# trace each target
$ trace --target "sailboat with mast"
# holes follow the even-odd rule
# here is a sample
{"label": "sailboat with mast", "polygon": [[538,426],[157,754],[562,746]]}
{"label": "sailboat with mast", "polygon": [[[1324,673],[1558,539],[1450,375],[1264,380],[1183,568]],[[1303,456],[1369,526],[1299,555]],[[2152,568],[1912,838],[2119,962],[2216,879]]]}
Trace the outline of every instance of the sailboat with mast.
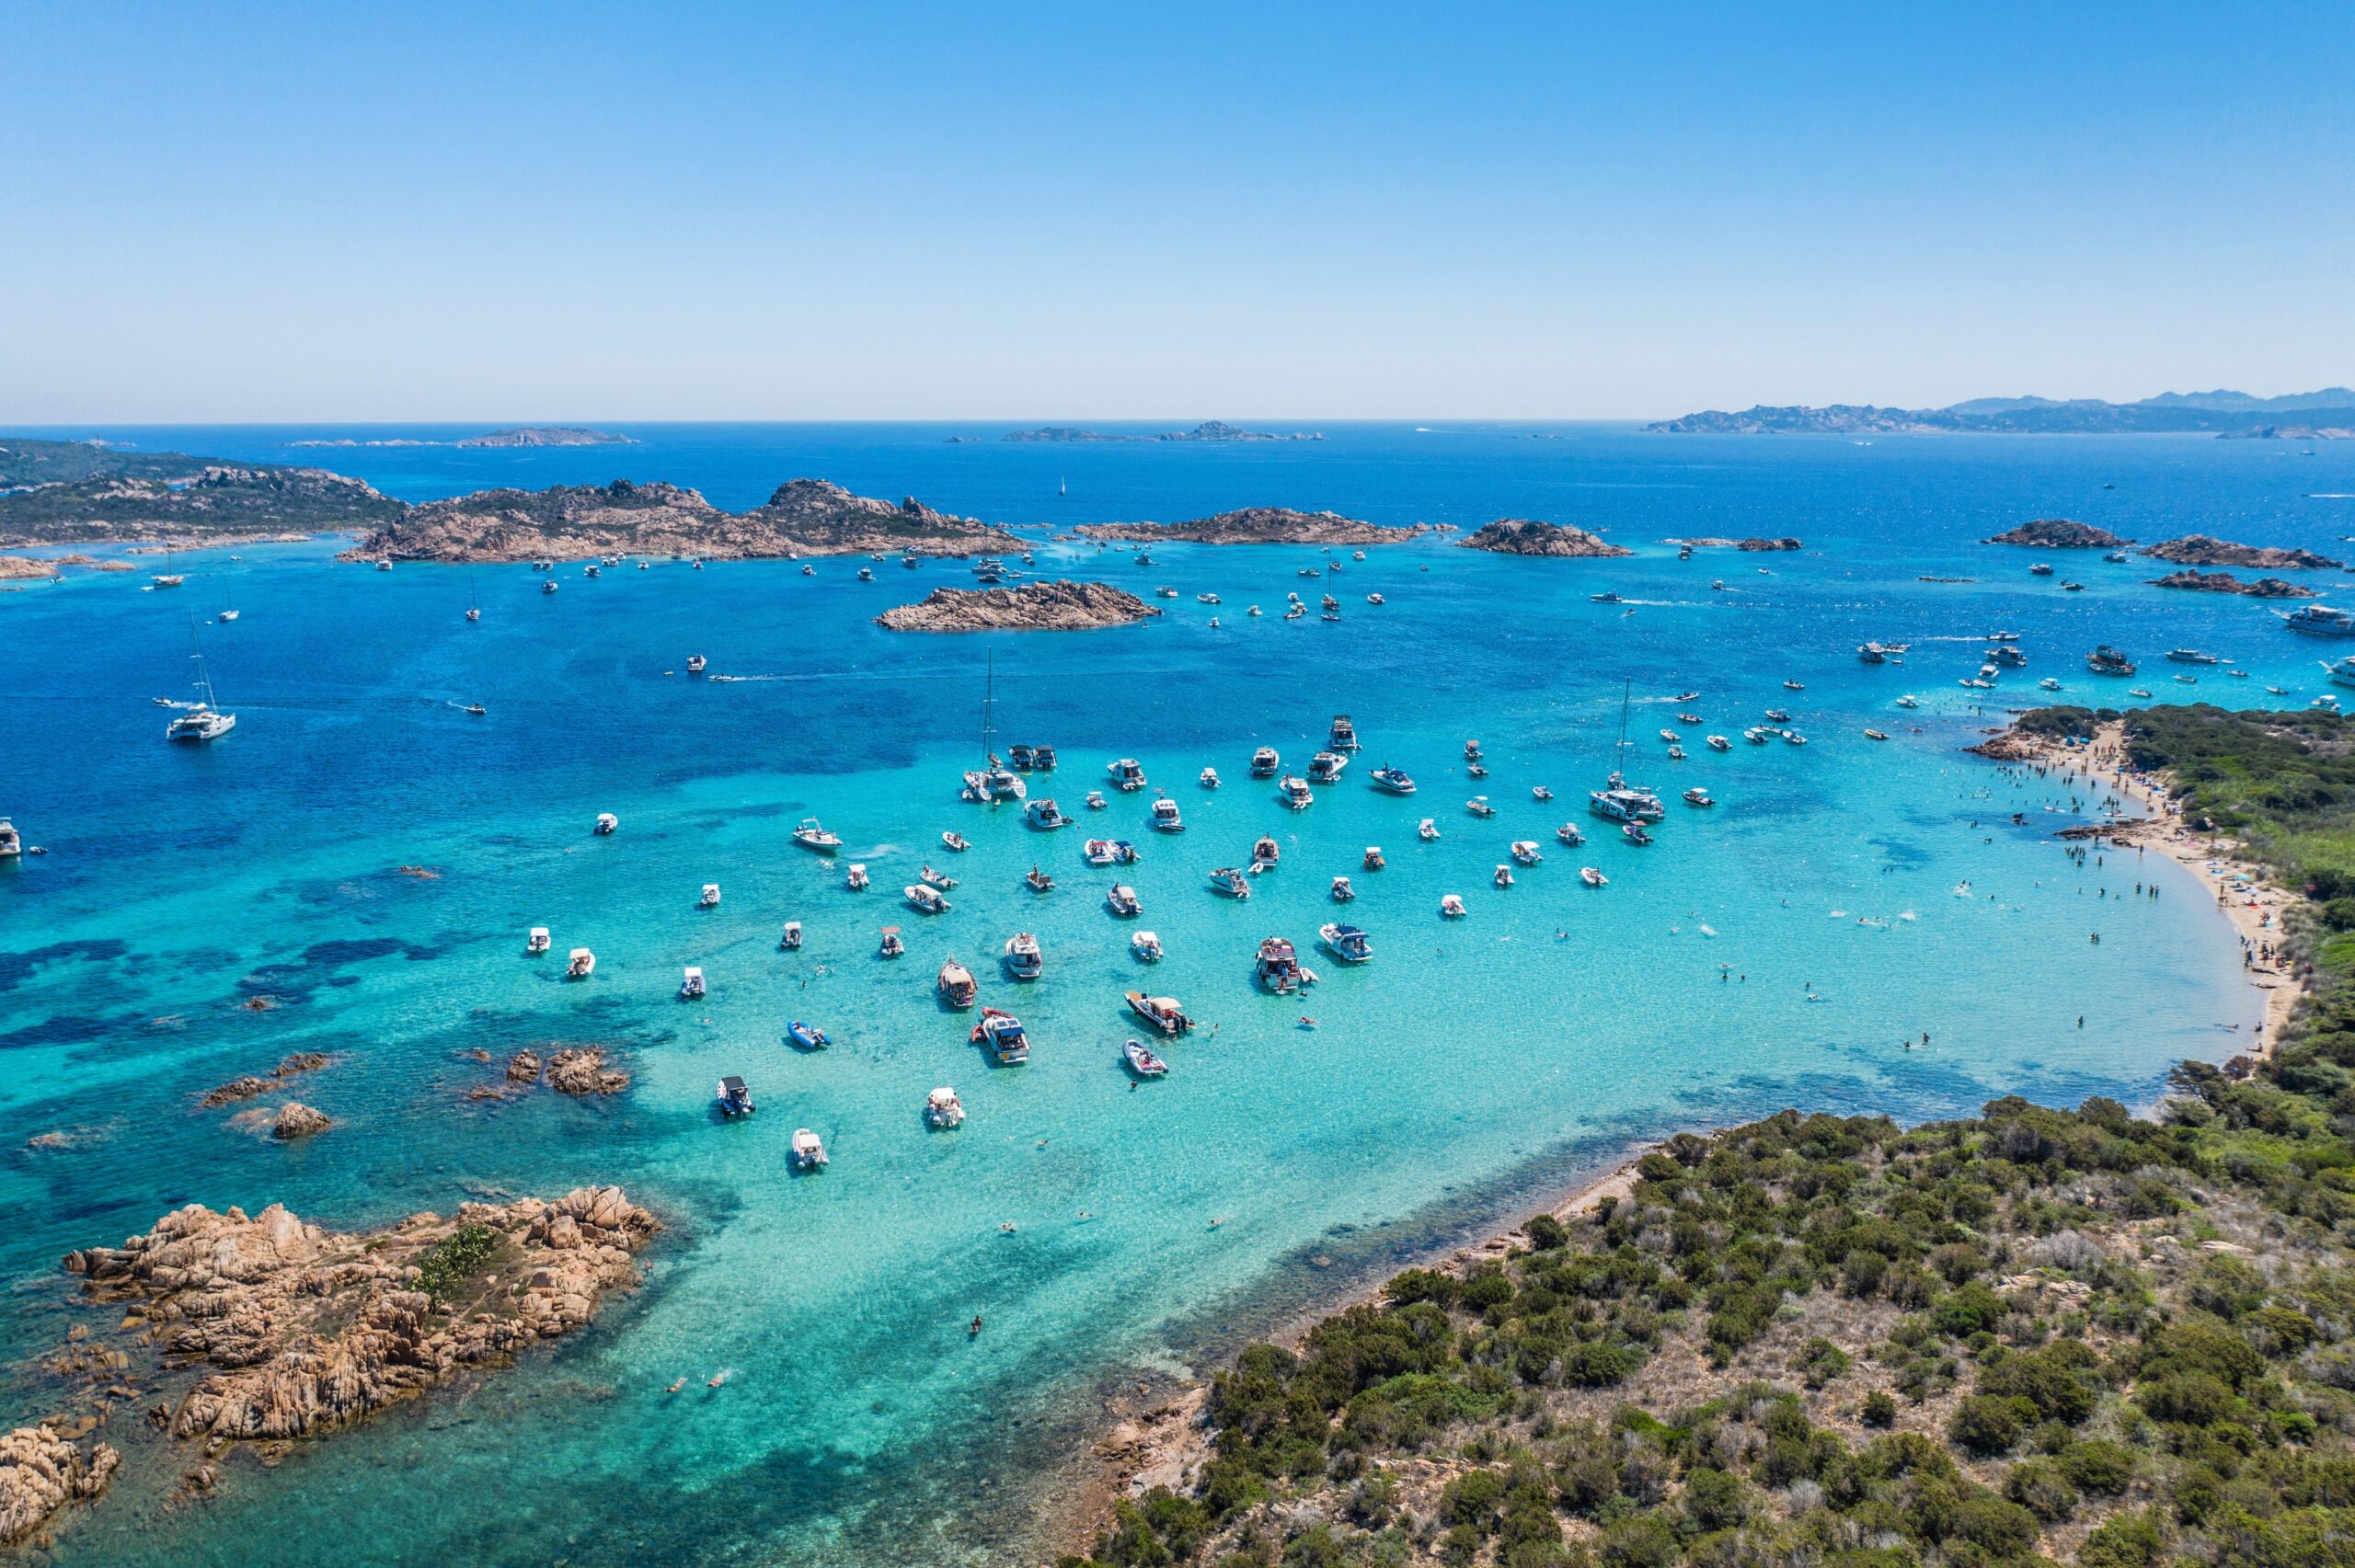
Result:
{"label": "sailboat with mast", "polygon": [[215,618],[218,623],[224,624],[236,623],[239,618],[241,612],[235,607],[233,596],[225,581],[224,587],[224,608],[217,614]]}
{"label": "sailboat with mast", "polygon": [[218,710],[217,699],[205,665],[193,613],[190,617],[192,657],[197,670],[195,684],[201,696],[197,704],[175,716],[167,727],[167,741],[210,741],[228,733],[236,724],[236,715]]}
{"label": "sailboat with mast", "polygon": [[982,706],[982,738],[985,758],[984,768],[964,772],[961,797],[971,803],[992,804],[1004,799],[1020,800],[1027,795],[1027,783],[994,750],[994,652],[986,667],[984,701]]}
{"label": "sailboat with mast", "polygon": [[165,546],[165,573],[153,576],[151,579],[153,586],[157,589],[178,588],[185,582],[185,577],[172,570],[172,548],[167,543]]}
{"label": "sailboat with mast", "polygon": [[1590,808],[1596,816],[1625,824],[1661,821],[1666,815],[1664,807],[1650,790],[1626,782],[1624,772],[1626,754],[1630,744],[1626,733],[1632,686],[1631,679],[1623,684],[1623,706],[1619,738],[1614,747],[1615,763],[1604,789],[1590,793]]}
{"label": "sailboat with mast", "polygon": [[470,623],[478,623],[481,617],[474,571],[469,570],[468,577],[469,597],[469,605],[465,612],[465,620]]}

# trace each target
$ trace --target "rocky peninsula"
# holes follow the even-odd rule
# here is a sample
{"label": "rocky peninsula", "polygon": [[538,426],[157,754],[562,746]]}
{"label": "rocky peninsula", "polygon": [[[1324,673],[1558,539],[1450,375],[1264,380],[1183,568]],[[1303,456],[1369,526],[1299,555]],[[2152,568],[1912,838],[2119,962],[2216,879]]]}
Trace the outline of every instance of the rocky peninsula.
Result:
{"label": "rocky peninsula", "polygon": [[2188,568],[2152,580],[2154,587],[2236,594],[2259,598],[2288,599],[2318,597],[2317,590],[2278,578],[2269,577],[2245,582],[2226,571],[2206,573]]}
{"label": "rocky peninsula", "polygon": [[2059,549],[2116,549],[2134,543],[2098,527],[2065,519],[2040,519],[2028,521],[1982,542],[1989,544]]}
{"label": "rocky peninsula", "polygon": [[496,489],[408,508],[404,515],[370,532],[344,559],[391,558],[454,563],[521,561],[617,554],[745,559],[909,551],[936,555],[968,555],[1020,548],[1017,537],[991,525],[936,510],[910,497],[898,504],[856,495],[826,480],[801,478],[780,485],[763,506],[741,514],[721,510],[696,491],[661,482],[639,484],[621,478],[601,486],[557,486],[538,491]]}
{"label": "rocky peninsula", "polygon": [[952,632],[980,630],[1087,630],[1128,624],[1162,613],[1133,594],[1103,583],[1062,580],[969,590],[940,588],[918,603],[895,607],[876,618],[876,624],[895,631]]}
{"label": "rocky peninsula", "polygon": [[1304,512],[1288,508],[1246,508],[1204,518],[1166,524],[1148,521],[1082,524],[1065,537],[1111,542],[1236,544],[1300,544],[1364,546],[1410,542],[1427,533],[1452,531],[1452,525],[1419,523],[1405,526],[1378,525],[1328,511]]}
{"label": "rocky peninsula", "polygon": [[564,447],[630,444],[638,444],[637,438],[618,433],[575,427],[526,427],[508,428],[462,439],[454,443],[460,448]]}
{"label": "rocky peninsula", "polygon": [[1557,557],[1619,557],[1633,555],[1632,550],[1610,544],[1582,528],[1532,520],[1504,519],[1483,526],[1458,543],[1461,547],[1517,555]]}
{"label": "rocky peninsula", "polygon": [[2300,549],[2255,546],[2223,541],[2200,533],[2161,542],[2140,552],[2147,556],[2185,566],[2238,567],[2274,570],[2284,569],[2338,569],[2343,563],[2311,551]]}
{"label": "rocky peninsula", "polygon": [[213,463],[182,458],[190,466],[184,477],[111,475],[62,480],[0,495],[0,544],[104,543],[143,539],[208,544],[365,527],[399,517],[406,508],[359,480],[315,468]]}

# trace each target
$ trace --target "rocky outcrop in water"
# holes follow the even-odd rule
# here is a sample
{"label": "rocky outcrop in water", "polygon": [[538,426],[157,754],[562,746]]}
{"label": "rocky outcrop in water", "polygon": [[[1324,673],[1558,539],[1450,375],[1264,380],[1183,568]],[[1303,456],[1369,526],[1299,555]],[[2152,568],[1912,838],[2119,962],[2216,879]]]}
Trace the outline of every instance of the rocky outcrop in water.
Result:
{"label": "rocky outcrop in water", "polygon": [[61,575],[54,565],[48,561],[25,557],[0,555],[0,580],[44,579]]}
{"label": "rocky outcrop in water", "polygon": [[1619,557],[1633,555],[1632,550],[1610,544],[1582,528],[1532,520],[1506,519],[1485,525],[1459,542],[1461,547],[1510,555],[1555,557]]}
{"label": "rocky outcrop in water", "polygon": [[203,1094],[199,1103],[205,1107],[216,1107],[257,1097],[288,1079],[319,1070],[328,1065],[330,1059],[325,1053],[304,1052],[284,1058],[268,1075],[245,1075],[220,1085]]}
{"label": "rocky outcrop in water", "polygon": [[2337,569],[2342,562],[2303,549],[2254,546],[2227,542],[2200,533],[2162,542],[2141,551],[2142,555],[2178,565],[2269,569]]}
{"label": "rocky outcrop in water", "polygon": [[275,1118],[272,1128],[273,1136],[281,1140],[290,1140],[306,1138],[329,1129],[334,1125],[329,1117],[311,1106],[290,1101],[281,1107]]}
{"label": "rocky outcrop in water", "polygon": [[1797,551],[1803,548],[1802,541],[1795,537],[1785,536],[1776,538],[1756,537],[1736,538],[1712,537],[1669,539],[1667,543],[1694,549],[1710,548],[1728,548],[1749,553],[1764,553]]}
{"label": "rocky outcrop in water", "polygon": [[17,1429],[0,1436],[0,1546],[12,1546],[29,1540],[45,1541],[49,1523],[68,1503],[93,1501],[105,1492],[121,1458],[112,1447],[102,1442],[88,1450],[45,1425]]}
{"label": "rocky outcrop in water", "polygon": [[2259,598],[2288,599],[2318,597],[2317,590],[2277,578],[2264,578],[2246,582],[2226,572],[2203,573],[2194,569],[2185,569],[2152,581],[2155,587],[2235,594]]}
{"label": "rocky outcrop in water", "polygon": [[969,555],[1020,548],[1016,536],[974,520],[940,512],[910,497],[898,504],[857,496],[826,480],[797,479],[779,486],[764,506],[743,513],[724,512],[695,491],[671,485],[617,479],[603,486],[557,486],[542,491],[496,489],[412,507],[399,520],[376,528],[341,559],[409,559],[445,562],[505,562],[617,555],[674,556],[722,560],[911,551],[936,555]]}
{"label": "rocky outcrop in water", "polygon": [[623,1071],[607,1068],[604,1050],[595,1046],[557,1050],[548,1059],[546,1077],[549,1086],[564,1093],[582,1096],[617,1093],[628,1087],[631,1079]]}
{"label": "rocky outcrop in water", "polygon": [[938,588],[918,603],[895,607],[876,619],[877,624],[897,631],[950,632],[978,630],[1084,630],[1123,624],[1162,613],[1134,595],[1103,583],[1062,580],[970,590]]}
{"label": "rocky outcrop in water", "polygon": [[461,448],[489,448],[576,446],[638,444],[636,438],[617,433],[574,427],[514,427],[464,438],[454,443]]}
{"label": "rocky outcrop in water", "polygon": [[1005,433],[1000,440],[1013,442],[1242,441],[1288,441],[1325,440],[1321,432],[1277,433],[1256,431],[1212,419],[1187,430],[1145,434],[1107,433],[1083,428],[1050,426]]}
{"label": "rocky outcrop in water", "polygon": [[2116,549],[2133,543],[2103,529],[2067,519],[2036,519],[1988,539],[1983,543],[2045,548],[2077,549]]}
{"label": "rocky outcrop in water", "polygon": [[190,1205],[161,1218],[151,1231],[121,1245],[73,1252],[63,1262],[94,1300],[129,1304],[166,1358],[204,1369],[164,1423],[176,1437],[289,1438],[325,1432],[434,1387],[464,1368],[496,1366],[535,1343],[586,1325],[608,1292],[636,1283],[640,1272],[633,1255],[661,1227],[617,1187],[580,1188],[552,1204],[530,1197],[507,1206],[463,1203],[453,1219],[425,1212],[376,1233],[337,1233],[304,1221],[276,1204],[254,1216]]}
{"label": "rocky outcrop in water", "polygon": [[1378,525],[1328,511],[1305,512],[1281,508],[1248,508],[1176,523],[1136,522],[1084,524],[1065,537],[1111,542],[1163,543],[1178,542],[1222,544],[1309,544],[1361,546],[1410,542],[1425,533],[1452,531],[1452,525],[1421,523],[1406,526]]}

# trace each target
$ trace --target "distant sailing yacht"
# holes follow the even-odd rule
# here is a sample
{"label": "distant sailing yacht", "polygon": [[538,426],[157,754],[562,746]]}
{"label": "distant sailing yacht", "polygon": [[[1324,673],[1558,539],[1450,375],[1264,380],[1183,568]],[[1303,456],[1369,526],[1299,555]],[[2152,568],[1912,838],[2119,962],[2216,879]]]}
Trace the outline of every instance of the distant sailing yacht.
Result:
{"label": "distant sailing yacht", "polygon": [[976,803],[992,804],[1000,799],[1023,799],[1027,795],[1027,784],[1020,775],[997,756],[994,749],[994,652],[986,667],[982,733],[986,761],[983,769],[964,772],[962,798]]}
{"label": "distant sailing yacht", "polygon": [[228,588],[224,581],[224,607],[216,616],[216,621],[224,624],[236,622],[239,618],[240,612],[236,608]]}
{"label": "distant sailing yacht", "polygon": [[159,589],[179,587],[185,582],[184,576],[172,571],[172,547],[167,544],[165,548],[166,559],[166,570],[164,574],[154,576],[151,579],[153,586]]}
{"label": "distant sailing yacht", "polygon": [[1059,475],[1059,485],[1058,493],[1059,498],[1067,497],[1067,479]]}
{"label": "distant sailing yacht", "polygon": [[196,685],[201,696],[197,705],[175,717],[167,726],[167,738],[168,741],[209,741],[228,733],[236,725],[236,715],[217,711],[215,694],[206,669],[197,634],[194,614],[190,616],[192,655],[197,666]]}
{"label": "distant sailing yacht", "polygon": [[478,595],[476,590],[475,574],[470,570],[468,575],[469,591],[469,605],[465,612],[465,620],[470,623],[478,623],[482,617],[478,605]]}

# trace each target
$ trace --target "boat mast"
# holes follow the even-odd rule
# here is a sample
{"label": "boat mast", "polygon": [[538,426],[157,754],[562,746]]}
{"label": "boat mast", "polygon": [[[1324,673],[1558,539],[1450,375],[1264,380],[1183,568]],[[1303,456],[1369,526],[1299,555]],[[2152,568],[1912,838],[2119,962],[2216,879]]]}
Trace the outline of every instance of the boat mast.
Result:
{"label": "boat mast", "polygon": [[985,693],[982,713],[982,737],[983,740],[985,755],[990,765],[994,768],[998,763],[992,742],[994,732],[993,721],[994,693],[994,649],[987,657],[985,679]]}
{"label": "boat mast", "polygon": [[198,672],[196,683],[202,699],[201,705],[208,710],[215,708],[216,701],[205,665],[199,638],[194,612],[190,613],[192,651],[191,657],[196,663]]}
{"label": "boat mast", "polygon": [[1610,785],[1615,788],[1624,784],[1624,766],[1626,750],[1628,745],[1626,732],[1632,685],[1632,678],[1623,678],[1623,704],[1619,738],[1614,748],[1614,765],[1610,777]]}

